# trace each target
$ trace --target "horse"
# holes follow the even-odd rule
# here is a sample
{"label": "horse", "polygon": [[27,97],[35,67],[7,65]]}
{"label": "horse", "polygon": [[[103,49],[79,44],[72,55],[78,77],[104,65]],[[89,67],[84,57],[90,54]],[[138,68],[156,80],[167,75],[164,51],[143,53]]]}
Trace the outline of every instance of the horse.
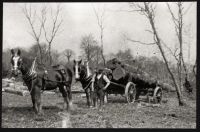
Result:
{"label": "horse", "polygon": [[89,67],[89,65],[87,61],[85,66],[84,64],[83,66],[82,61],[83,60],[74,60],[74,65],[73,67],[75,75],[75,79],[76,81],[80,81],[81,84],[83,89],[84,89],[86,95],[87,101],[87,105],[88,107],[92,107],[92,98],[91,100],[92,92],[91,87],[92,73]]}
{"label": "horse", "polygon": [[12,50],[11,48],[11,59],[12,73],[17,77],[20,73],[22,74],[22,78],[26,86],[27,86],[31,96],[34,112],[39,115],[43,113],[42,111],[41,96],[42,91],[47,90],[53,90],[57,88],[58,87],[64,99],[64,111],[65,109],[68,111],[72,105],[72,98],[71,89],[72,77],[73,75],[71,70],[67,67],[63,67],[63,69],[56,69],[50,66],[50,68],[45,70],[43,69],[39,69],[35,70],[36,59],[33,61],[27,57],[23,57],[22,58],[20,48],[16,53],[13,48]]}

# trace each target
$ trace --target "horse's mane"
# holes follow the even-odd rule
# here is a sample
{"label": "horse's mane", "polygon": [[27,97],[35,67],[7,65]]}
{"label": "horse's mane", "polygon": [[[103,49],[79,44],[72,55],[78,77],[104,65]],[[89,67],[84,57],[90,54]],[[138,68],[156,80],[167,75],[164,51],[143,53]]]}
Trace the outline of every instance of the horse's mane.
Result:
{"label": "horse's mane", "polygon": [[34,59],[29,58],[25,56],[22,57],[22,62],[24,67],[30,68]]}

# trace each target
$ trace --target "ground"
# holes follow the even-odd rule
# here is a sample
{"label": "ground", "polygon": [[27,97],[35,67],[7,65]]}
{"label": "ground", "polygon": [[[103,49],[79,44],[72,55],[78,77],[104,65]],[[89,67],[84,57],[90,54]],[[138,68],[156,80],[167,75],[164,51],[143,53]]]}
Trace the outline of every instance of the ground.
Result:
{"label": "ground", "polygon": [[[188,105],[179,107],[175,94],[164,93],[163,101],[161,105],[156,107],[150,106],[145,106],[140,103],[127,104],[125,98],[120,95],[110,95],[108,99],[108,103],[104,107],[103,111],[99,111],[98,109],[91,109],[86,106],[86,99],[80,94],[73,94],[73,110],[71,110],[69,114],[69,121],[70,127],[77,128],[196,128],[196,100],[187,100]],[[62,112],[63,98],[58,94],[42,94],[43,110],[44,114],[39,118],[34,113],[32,109],[31,99],[30,96],[21,96],[2,92],[2,128],[59,128],[63,126],[62,118],[58,113]]]}

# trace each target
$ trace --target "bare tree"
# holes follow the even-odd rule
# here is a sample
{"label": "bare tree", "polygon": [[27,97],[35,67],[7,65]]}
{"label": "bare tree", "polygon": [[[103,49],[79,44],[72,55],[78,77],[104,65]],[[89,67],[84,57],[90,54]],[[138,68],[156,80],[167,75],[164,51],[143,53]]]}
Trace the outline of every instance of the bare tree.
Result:
{"label": "bare tree", "polygon": [[[185,62],[183,58],[183,31],[184,27],[183,18],[184,16],[188,11],[191,6],[191,3],[190,6],[185,10],[184,11],[183,3],[181,2],[177,2],[174,4],[176,4],[178,8],[178,12],[177,16],[173,13],[171,8],[169,4],[167,2],[167,6],[172,17],[173,22],[174,22],[175,27],[176,35],[178,39],[179,45],[179,58],[177,59],[178,65],[179,82],[179,86],[182,90],[182,66],[183,66],[185,74],[185,81],[189,83],[188,72],[188,70],[186,66]],[[187,33],[187,35],[189,38],[190,40],[191,36],[190,33]],[[188,45],[188,49],[190,50],[190,44],[189,42]],[[190,55],[190,52],[189,50],[188,55]],[[188,27],[190,28],[192,26]],[[187,29],[189,30],[191,29]]]}
{"label": "bare tree", "polygon": [[35,44],[30,47],[29,52],[29,56],[33,58],[36,56],[38,56],[40,53],[37,51],[41,51],[43,58],[42,56],[42,61],[39,57],[37,60],[37,64],[38,62],[38,61],[43,63],[39,63],[43,65],[46,64],[47,60],[48,62],[48,56],[47,58],[48,52],[47,54],[48,46],[48,45],[44,43],[40,43],[40,47],[39,49],[38,44]]}
{"label": "bare tree", "polygon": [[178,63],[177,68],[178,68],[179,84],[180,89],[182,90],[182,66],[183,64],[186,75],[186,79],[187,78],[187,74],[186,67],[184,63],[183,56],[183,51],[182,53],[183,47],[182,49],[183,43],[182,33],[183,27],[183,10],[182,3],[180,2],[175,3],[177,4],[178,8],[178,18],[176,18],[174,13],[172,11],[168,3],[167,4],[169,10],[172,17],[173,22],[174,22],[176,34],[178,38],[180,48],[178,49],[180,49],[179,52],[179,58],[177,59]]}
{"label": "bare tree", "polygon": [[66,49],[66,51],[65,49],[63,53],[67,58],[68,62],[70,62],[70,58],[75,54],[71,49]]}
{"label": "bare tree", "polygon": [[[59,5],[58,4],[56,10],[55,14],[53,14],[53,10],[51,7],[50,11],[51,9],[50,13],[51,11],[51,20],[48,21],[52,21],[52,27],[50,28],[51,27],[46,27],[47,13],[47,7],[43,7],[43,9],[41,11],[41,19],[40,19],[42,24],[41,24],[44,31],[45,38],[48,44],[49,48],[48,50],[49,54],[50,64],[52,63],[51,50],[52,43],[58,33],[58,29],[59,30],[62,23],[63,23],[63,19],[62,19],[60,14],[61,12],[61,6]],[[48,34],[47,28],[48,29],[50,29]]]}
{"label": "bare tree", "polygon": [[86,55],[87,61],[91,61],[94,57],[96,53],[94,49],[97,48],[94,46],[97,46],[97,42],[94,38],[92,34],[88,34],[90,35],[83,36],[81,42],[81,48],[85,55]]}
{"label": "bare tree", "polygon": [[51,54],[52,60],[52,64],[57,65],[59,63],[59,59],[58,59],[60,55],[57,50],[52,50]]}
{"label": "bare tree", "polygon": [[161,43],[161,39],[159,35],[155,26],[155,12],[156,6],[149,2],[144,2],[143,5],[132,3],[130,3],[130,6],[134,8],[135,8],[137,9],[132,11],[136,11],[138,12],[142,15],[146,16],[147,20],[148,19],[151,26],[152,31],[151,31],[153,35],[153,39],[156,45],[157,45],[162,56],[166,65],[168,71],[171,77],[175,87],[177,94],[179,102],[179,106],[184,105],[184,103],[181,91],[176,79],[169,66],[169,63],[167,59],[164,51],[163,46]]}
{"label": "bare tree", "polygon": [[103,45],[104,47],[103,38],[104,37],[103,34],[104,36],[105,23],[104,24],[105,20],[105,13],[106,11],[105,6],[104,4],[103,9],[101,12],[97,12],[97,11],[93,5],[93,9],[97,20],[97,23],[100,29],[100,35],[101,49],[101,54],[103,61],[104,67],[106,63],[105,57],[103,51]]}
{"label": "bare tree", "polygon": [[93,56],[92,61],[94,61],[97,66],[102,60],[101,53],[101,47],[97,45],[93,45],[92,48],[93,49],[92,56]]}
{"label": "bare tree", "polygon": [[43,58],[42,50],[40,44],[40,39],[42,31],[42,25],[41,23],[38,31],[37,31],[35,23],[37,19],[36,16],[36,9],[33,9],[31,5],[30,4],[28,8],[27,6],[26,3],[22,9],[23,12],[31,27],[31,31],[32,31],[31,35],[36,42],[37,46],[38,45],[40,53],[40,58],[41,62],[39,63],[44,63],[42,62]]}

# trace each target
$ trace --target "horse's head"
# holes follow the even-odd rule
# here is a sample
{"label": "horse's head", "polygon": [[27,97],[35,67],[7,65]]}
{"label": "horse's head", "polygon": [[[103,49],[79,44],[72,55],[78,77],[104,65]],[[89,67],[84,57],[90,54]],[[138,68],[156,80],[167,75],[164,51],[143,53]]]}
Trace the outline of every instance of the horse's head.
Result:
{"label": "horse's head", "polygon": [[82,60],[74,60],[74,67],[75,79],[78,80],[85,78],[88,78],[91,74],[89,67],[89,65],[87,61],[85,66],[85,64],[82,64]]}
{"label": "horse's head", "polygon": [[12,50],[11,48],[11,64],[12,68],[11,71],[12,69],[12,74],[16,75],[14,76],[19,76],[17,75],[21,72],[20,71],[22,64],[21,52],[18,48],[18,50],[16,53],[13,48]]}
{"label": "horse's head", "polygon": [[75,79],[78,80],[80,79],[80,75],[81,67],[82,60],[74,60],[74,67],[73,67],[75,75]]}

